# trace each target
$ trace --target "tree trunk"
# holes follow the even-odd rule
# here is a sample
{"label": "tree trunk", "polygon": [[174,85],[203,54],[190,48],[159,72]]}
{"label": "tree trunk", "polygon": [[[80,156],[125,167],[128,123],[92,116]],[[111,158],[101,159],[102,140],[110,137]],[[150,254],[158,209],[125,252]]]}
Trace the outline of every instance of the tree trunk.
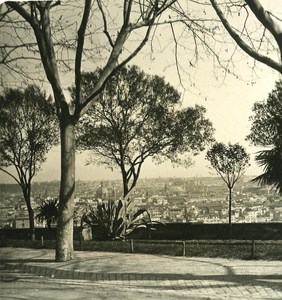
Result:
{"label": "tree trunk", "polygon": [[128,184],[127,173],[126,175],[125,167],[122,165],[120,166],[122,175],[123,187],[123,197],[127,197],[125,196],[127,195],[129,191]]}
{"label": "tree trunk", "polygon": [[30,194],[31,187],[22,187],[23,192],[28,212],[29,219],[29,223],[30,231],[31,240],[35,240],[35,227],[34,216],[34,212],[31,205]]}
{"label": "tree trunk", "polygon": [[75,125],[70,115],[61,116],[60,124],[61,136],[61,173],[60,194],[60,198],[58,210],[57,238],[56,251],[56,261],[66,261],[74,259],[73,240],[73,224],[74,202],[75,180]]}
{"label": "tree trunk", "polygon": [[231,239],[232,235],[232,221],[231,217],[232,209],[231,205],[232,201],[232,190],[233,189],[229,188],[229,234]]}

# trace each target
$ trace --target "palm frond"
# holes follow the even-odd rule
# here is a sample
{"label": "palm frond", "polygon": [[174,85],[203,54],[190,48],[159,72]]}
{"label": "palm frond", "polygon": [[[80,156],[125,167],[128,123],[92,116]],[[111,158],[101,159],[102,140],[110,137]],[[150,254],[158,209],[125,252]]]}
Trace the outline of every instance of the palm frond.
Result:
{"label": "palm frond", "polygon": [[276,146],[275,145],[272,149],[268,150],[264,150],[259,152],[255,159],[257,162],[259,166],[263,167],[264,173],[258,176],[252,180],[252,182],[256,182],[260,184],[261,185],[268,185],[273,186],[281,195],[282,193],[282,147]]}

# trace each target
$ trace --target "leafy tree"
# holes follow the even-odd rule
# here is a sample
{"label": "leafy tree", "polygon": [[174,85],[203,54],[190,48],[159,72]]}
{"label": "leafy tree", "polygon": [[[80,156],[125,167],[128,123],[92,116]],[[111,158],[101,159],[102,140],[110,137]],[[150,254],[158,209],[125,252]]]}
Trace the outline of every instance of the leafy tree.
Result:
{"label": "leafy tree", "polygon": [[[171,85],[165,82],[163,78],[147,75],[136,66],[122,68],[106,85],[104,92],[97,98],[92,108],[83,118],[79,128],[77,145],[80,150],[93,150],[95,163],[99,155],[100,162],[110,167],[118,166],[122,176],[124,197],[136,186],[143,164],[149,156],[158,161],[168,158],[175,163],[190,163],[191,157],[204,149],[212,140],[213,129],[210,121],[204,117],[205,109],[200,106],[179,109],[179,103],[180,95]],[[94,73],[83,74],[82,89],[85,94],[96,85],[98,74]],[[185,158],[178,155],[185,152]]]}
{"label": "leafy tree", "polygon": [[[219,22],[205,13],[207,8],[211,9],[208,3],[199,1],[153,0],[139,1],[125,0],[122,5],[117,1],[87,0],[80,2],[70,0],[66,2],[56,1],[29,1],[25,2],[7,1],[1,11],[0,26],[2,43],[1,48],[1,62],[2,85],[30,79],[41,80],[47,79],[52,89],[56,103],[60,121],[61,151],[61,178],[56,255],[58,261],[73,259],[73,222],[75,179],[75,126],[80,118],[92,104],[94,99],[102,92],[105,84],[119,69],[125,65],[141,51],[148,41],[158,34],[157,26],[162,25],[171,30],[172,37],[175,47],[176,68],[179,74],[181,69],[179,65],[179,50],[190,51],[191,57],[187,60],[192,67],[205,52],[214,56],[215,62],[229,72],[228,66],[232,65],[233,53],[225,66],[221,62],[222,55],[215,43],[223,43],[222,34],[218,32]],[[221,21],[237,44],[256,60],[262,61],[275,70],[282,72],[281,61],[277,62],[273,60],[272,53],[282,55],[281,31],[278,18],[263,9],[257,0],[237,2],[227,0],[222,3],[227,9],[228,16],[231,9],[237,9],[237,16],[243,16],[243,27],[238,29],[233,29],[215,1],[210,0]],[[96,86],[86,98],[81,98],[81,70],[86,68],[95,69],[102,65],[102,71]],[[66,73],[75,78],[76,92],[75,101],[69,102],[62,83]],[[256,38],[259,31],[257,24],[249,25],[245,20],[251,14],[257,17],[257,23],[261,25],[261,38]],[[175,29],[178,24],[184,28],[178,36]],[[262,60],[259,52],[260,48],[264,51]],[[249,39],[249,44],[243,41],[244,36]],[[180,38],[184,43],[179,47]],[[254,45],[252,51],[247,50]],[[246,12],[244,16],[241,10]]]}
{"label": "leafy tree", "polygon": [[242,146],[237,143],[235,144],[228,143],[228,145],[221,143],[216,142],[208,151],[206,155],[207,160],[209,161],[211,165],[216,171],[220,176],[225,183],[228,189],[229,193],[229,225],[230,235],[232,235],[232,222],[231,218],[232,190],[235,184],[244,173],[245,167],[248,166],[250,157]]}
{"label": "leafy tree", "polygon": [[[123,199],[118,201],[111,201],[107,204],[103,203],[98,206],[96,215],[105,229],[109,238],[126,237],[131,231],[144,226],[148,228],[153,224],[150,220],[146,222],[143,218],[138,218],[145,213],[150,214],[145,210],[134,211],[134,206],[132,199],[128,195],[136,185],[141,172],[142,165],[149,156],[156,160],[169,159],[174,163],[184,163],[189,166],[191,159],[191,152],[194,156],[212,141],[213,128],[210,121],[205,118],[205,108],[197,106],[179,110],[179,103],[180,95],[171,85],[165,82],[163,78],[147,75],[136,66],[122,68],[106,85],[103,94],[98,97],[92,107],[82,119],[79,127],[77,145],[80,150],[91,150],[94,154],[94,163],[98,161],[110,167],[118,166],[121,172],[123,184]],[[83,74],[82,81],[82,93],[86,94],[95,86],[100,70],[96,72]],[[75,89],[71,88],[71,94],[75,95]],[[185,158],[178,154],[186,154]]]}
{"label": "leafy tree", "polygon": [[[40,169],[42,163],[45,161],[48,150],[58,142],[56,137],[58,129],[54,106],[51,102],[51,99],[46,99],[46,94],[36,86],[28,86],[25,90],[15,89],[6,89],[0,97],[0,170],[14,179],[21,187],[29,215],[30,230],[34,233],[34,212],[31,203],[31,198],[32,180],[36,174]],[[16,171],[12,173],[11,167]]]}
{"label": "leafy tree", "polygon": [[41,222],[46,221],[47,225],[47,226],[50,230],[51,228],[52,223],[56,223],[57,222],[58,210],[58,199],[47,199],[42,202],[39,207],[39,212],[36,216],[37,219]]}
{"label": "leafy tree", "polygon": [[[58,218],[56,255],[56,261],[66,261],[74,258],[73,247],[73,225],[75,178],[75,127],[79,119],[89,108],[94,100],[103,90],[105,84],[116,72],[140,52],[150,37],[153,27],[163,22],[162,16],[177,0],[171,0],[138,2],[130,0],[123,1],[123,6],[116,2],[106,3],[99,0],[94,1],[87,0],[83,2],[69,1],[65,3],[60,1],[39,1],[17,2],[7,1],[1,17],[3,38],[7,43],[1,49],[1,61],[8,75],[14,76],[19,74],[31,78],[34,73],[38,74],[37,68],[43,67],[47,78],[52,88],[57,108],[60,125],[61,155],[61,175]],[[82,65],[97,65],[103,63],[101,74],[95,86],[86,97],[81,98],[81,81]],[[76,93],[74,101],[68,102],[61,80],[65,71],[72,74],[75,80]],[[24,67],[22,61],[26,64],[27,60],[35,62],[32,66]],[[107,4],[111,5],[111,9],[107,8]],[[106,39],[101,38],[103,33]]]}
{"label": "leafy tree", "polygon": [[259,152],[255,159],[256,159],[257,163],[264,168],[264,173],[253,179],[254,182],[258,182],[260,184],[266,184],[271,185],[281,193],[282,193],[282,82],[281,80],[276,83],[275,88],[269,95],[266,101],[260,101],[255,103],[253,107],[254,115],[249,118],[252,123],[251,132],[247,137],[247,139],[257,146],[272,147],[271,149],[267,149]]}

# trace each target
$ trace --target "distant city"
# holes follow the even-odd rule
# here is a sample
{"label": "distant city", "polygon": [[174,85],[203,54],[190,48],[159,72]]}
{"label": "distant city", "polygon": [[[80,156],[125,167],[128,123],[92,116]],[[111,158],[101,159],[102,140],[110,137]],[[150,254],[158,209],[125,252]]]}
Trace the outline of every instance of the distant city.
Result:
{"label": "distant city", "polygon": [[[165,223],[171,222],[184,223],[228,223],[228,189],[219,177],[196,177],[194,178],[166,178],[140,179],[132,195],[135,211],[144,208],[148,210],[153,220]],[[260,187],[251,182],[251,177],[244,176],[238,181],[233,190],[232,211],[232,223],[269,222],[282,222],[282,197],[269,187]],[[15,184],[0,184],[0,227],[25,228],[29,227],[27,208],[19,186]],[[120,181],[77,181],[76,186],[75,206],[77,210],[96,207],[98,201],[116,200],[122,196],[122,185]],[[38,206],[44,200],[58,197],[59,191],[59,181],[34,183],[32,187],[32,205],[35,211],[35,216],[38,212]],[[36,222],[36,227],[43,227],[47,224]]]}

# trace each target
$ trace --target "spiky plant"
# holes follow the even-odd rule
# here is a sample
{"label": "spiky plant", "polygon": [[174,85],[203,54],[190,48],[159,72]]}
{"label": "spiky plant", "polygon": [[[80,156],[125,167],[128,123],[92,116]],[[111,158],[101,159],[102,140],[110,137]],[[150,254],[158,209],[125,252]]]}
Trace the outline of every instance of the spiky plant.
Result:
{"label": "spiky plant", "polygon": [[125,239],[134,231],[139,228],[143,228],[147,230],[149,237],[150,235],[150,231],[154,230],[153,226],[156,222],[151,221],[150,214],[146,209],[142,209],[134,210],[134,207],[132,207],[132,202],[128,203],[126,197],[118,200],[109,200],[106,202],[99,201],[97,207],[98,208],[90,208],[88,212],[83,217],[83,222],[84,222],[90,225],[95,223],[101,225],[105,232],[107,239]]}
{"label": "spiky plant", "polygon": [[258,176],[251,181],[256,182],[262,185],[268,185],[273,186],[281,195],[282,193],[282,146],[276,146],[269,150],[264,150],[259,152],[255,159],[259,165],[259,166],[263,167],[264,173]]}
{"label": "spiky plant", "polygon": [[37,219],[41,222],[46,221],[47,225],[48,228],[51,229],[51,224],[57,222],[58,212],[58,200],[57,198],[47,199],[42,202],[39,206],[39,212],[36,216]]}

